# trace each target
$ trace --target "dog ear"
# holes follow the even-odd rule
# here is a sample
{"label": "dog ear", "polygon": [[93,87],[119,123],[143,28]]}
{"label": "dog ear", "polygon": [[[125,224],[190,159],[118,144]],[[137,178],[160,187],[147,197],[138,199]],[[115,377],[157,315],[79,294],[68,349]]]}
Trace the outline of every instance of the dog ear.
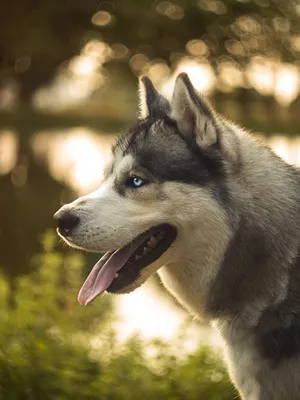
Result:
{"label": "dog ear", "polygon": [[196,92],[187,74],[183,73],[177,77],[174,89],[171,105],[171,117],[177,122],[178,128],[182,134],[186,137],[194,136],[198,145],[203,148],[207,148],[217,143],[218,139],[216,121],[214,113],[209,104],[203,97]]}
{"label": "dog ear", "polygon": [[144,76],[140,78],[139,85],[140,111],[139,118],[154,117],[158,117],[162,115],[170,113],[170,105],[169,101],[162,96],[154,87],[151,80],[147,77]]}

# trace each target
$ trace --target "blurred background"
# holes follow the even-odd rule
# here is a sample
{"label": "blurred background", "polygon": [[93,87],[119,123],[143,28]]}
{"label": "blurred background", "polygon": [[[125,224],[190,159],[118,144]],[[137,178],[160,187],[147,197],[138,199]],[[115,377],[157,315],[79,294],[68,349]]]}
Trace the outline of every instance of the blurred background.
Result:
{"label": "blurred background", "polygon": [[231,385],[223,364],[220,340],[214,333],[187,315],[162,288],[156,277],[132,294],[121,296],[104,295],[85,309],[77,304],[77,293],[85,277],[96,260],[95,256],[71,250],[58,241],[52,216],[60,205],[97,188],[102,179],[103,167],[109,158],[111,144],[119,133],[135,118],[137,110],[137,77],[146,73],[166,96],[171,96],[175,76],[182,71],[187,72],[196,88],[208,96],[219,111],[242,125],[267,142],[278,154],[291,163],[300,164],[300,1],[296,0],[111,0],[107,1],[91,0],[8,0],[0,5],[0,296],[0,399],[127,399],[237,399],[238,395]]}

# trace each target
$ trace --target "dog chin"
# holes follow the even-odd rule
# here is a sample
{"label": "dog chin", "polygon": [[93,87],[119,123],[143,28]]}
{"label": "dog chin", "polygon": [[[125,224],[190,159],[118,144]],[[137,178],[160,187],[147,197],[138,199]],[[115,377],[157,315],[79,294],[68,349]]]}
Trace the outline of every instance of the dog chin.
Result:
{"label": "dog chin", "polygon": [[147,281],[150,276],[148,277],[141,277],[137,279],[137,280],[133,282],[128,286],[116,291],[110,291],[108,287],[108,289],[107,292],[118,295],[127,294],[131,293],[142,286]]}

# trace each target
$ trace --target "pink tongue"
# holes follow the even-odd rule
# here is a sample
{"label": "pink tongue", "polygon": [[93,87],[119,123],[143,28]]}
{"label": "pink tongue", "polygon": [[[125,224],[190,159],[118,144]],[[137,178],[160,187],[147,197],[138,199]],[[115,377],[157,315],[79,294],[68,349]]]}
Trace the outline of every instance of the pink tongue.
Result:
{"label": "pink tongue", "polygon": [[78,296],[78,300],[81,305],[87,305],[110,286],[115,277],[115,274],[122,269],[130,257],[144,240],[147,235],[142,235],[137,239],[120,249],[119,249],[113,253],[111,252],[106,253],[95,265],[81,288]]}

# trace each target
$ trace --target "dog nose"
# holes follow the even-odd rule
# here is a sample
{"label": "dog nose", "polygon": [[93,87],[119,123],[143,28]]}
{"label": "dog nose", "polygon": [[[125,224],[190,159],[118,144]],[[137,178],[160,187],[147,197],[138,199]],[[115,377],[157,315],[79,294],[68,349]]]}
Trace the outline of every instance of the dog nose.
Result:
{"label": "dog nose", "polygon": [[60,233],[64,236],[68,235],[75,228],[79,221],[79,218],[75,215],[68,211],[58,211],[54,216],[54,217],[57,221],[58,225],[58,229]]}

